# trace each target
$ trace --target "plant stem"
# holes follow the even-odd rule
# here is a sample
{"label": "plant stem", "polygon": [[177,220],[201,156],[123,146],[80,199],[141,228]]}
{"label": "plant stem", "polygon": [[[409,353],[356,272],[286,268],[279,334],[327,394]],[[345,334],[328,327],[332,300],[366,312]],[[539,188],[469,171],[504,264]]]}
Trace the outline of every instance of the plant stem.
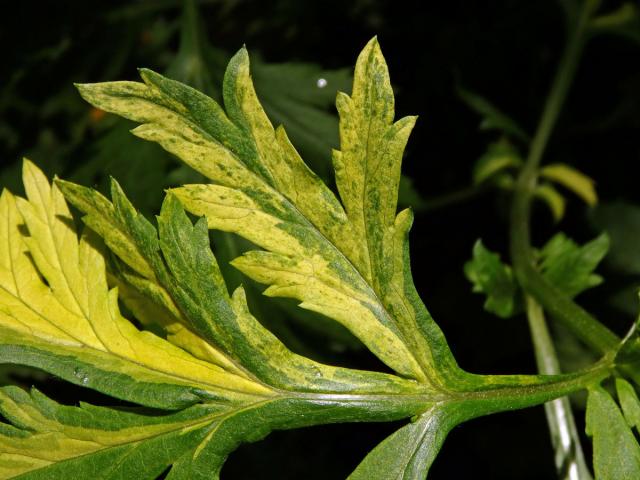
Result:
{"label": "plant stem", "polygon": [[[568,397],[563,397],[546,403],[544,406],[552,442],[555,452],[555,462],[559,478],[563,480],[592,480],[591,474],[586,464]],[[532,297],[527,295],[526,300],[527,316],[532,337],[538,370],[542,374],[556,375],[561,373],[559,364],[553,343],[547,327],[542,308]]]}
{"label": "plant stem", "polygon": [[549,138],[567,94],[570,85],[574,77],[579,58],[585,42],[585,31],[596,1],[588,0],[583,5],[581,13],[573,24],[569,35],[569,39],[548,97],[525,164],[516,183],[510,223],[511,255],[515,274],[522,288],[536,299],[554,319],[566,325],[568,329],[589,346],[599,353],[605,354],[613,349],[619,344],[620,340],[615,334],[548,282],[536,269],[530,241],[530,209],[533,191],[537,181],[539,166]]}
{"label": "plant stem", "polygon": [[[577,18],[569,26],[568,40],[530,148],[526,162],[516,182],[510,222],[511,256],[516,277],[524,291],[528,293],[526,300],[527,313],[538,369],[542,374],[558,374],[560,370],[558,359],[546,323],[542,307],[588,345],[599,353],[606,354],[616,348],[620,340],[614,333],[547,281],[536,268],[530,237],[530,214],[532,195],[537,183],[540,164],[551,134],[572,83],[585,42],[585,32],[591,15],[597,6],[597,0],[586,0]],[[555,462],[559,477],[564,480],[592,479],[584,459],[568,398],[564,397],[545,404],[545,411],[553,445],[556,453]]]}
{"label": "plant stem", "polygon": [[[578,373],[559,375],[476,376],[476,379],[485,381],[483,386],[477,386],[473,389],[457,391],[445,390],[405,391],[401,388],[380,393],[336,392],[331,393],[279,391],[276,399],[329,406],[319,423],[326,423],[327,418],[333,421],[384,421],[400,419],[420,414],[436,405],[459,410],[459,423],[481,416],[535,406],[587,388],[591,385],[596,384],[611,375],[612,363],[610,358],[606,357],[590,368]],[[343,415],[347,416],[343,419],[337,419]]]}
{"label": "plant stem", "polygon": [[430,212],[468,201],[486,192],[487,190],[486,186],[480,185],[474,185],[454,191],[436,197],[424,199],[422,203],[414,207],[415,211],[419,213]]}

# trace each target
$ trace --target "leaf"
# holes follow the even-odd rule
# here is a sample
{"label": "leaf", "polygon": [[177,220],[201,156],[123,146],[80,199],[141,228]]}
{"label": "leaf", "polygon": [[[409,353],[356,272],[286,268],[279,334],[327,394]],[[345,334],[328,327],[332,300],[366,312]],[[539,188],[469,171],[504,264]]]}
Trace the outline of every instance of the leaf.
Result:
{"label": "leaf", "polygon": [[[373,372],[361,372],[322,365],[291,353],[250,315],[240,288],[230,297],[210,249],[207,225],[203,218],[193,226],[176,198],[169,194],[158,219],[159,232],[135,210],[114,183],[115,205],[100,196],[82,197],[84,191],[64,182],[65,188],[94,209],[96,218],[104,211],[99,228],[121,242],[112,242],[128,261],[154,277],[177,309],[176,317],[187,321],[210,341],[220,356],[236,367],[233,372],[198,359],[149,332],[138,332],[117,310],[117,290],[108,290],[103,256],[96,235],[87,229],[78,243],[72,219],[60,191],[32,164],[25,160],[24,179],[28,201],[3,192],[0,202],[0,240],[9,247],[1,258],[0,295],[0,360],[39,367],[74,383],[147,406],[183,410],[169,414],[133,414],[100,407],[60,407],[36,392],[31,397],[15,387],[0,390],[0,413],[15,426],[0,425],[0,467],[10,474],[27,473],[24,478],[91,478],[154,478],[173,463],[169,478],[217,478],[226,457],[242,442],[259,439],[275,428],[291,428],[329,421],[355,421],[370,417],[378,407],[361,394],[381,392],[412,393],[420,405],[430,405],[427,389],[399,378]],[[382,409],[381,418],[404,417],[417,406],[411,402]],[[273,387],[296,391],[290,398],[277,393]],[[335,392],[350,391],[348,406]],[[304,391],[321,392],[317,397],[303,396]]]}
{"label": "leaf", "polygon": [[609,246],[609,239],[606,234],[602,234],[584,245],[580,246],[563,234],[559,233],[550,239],[540,252],[541,266],[544,277],[557,288],[561,290],[570,297],[574,297],[585,290],[596,286],[602,283],[602,278],[593,272],[607,253]]}
{"label": "leaf", "polygon": [[[158,221],[158,232],[130,203],[115,181],[112,188],[113,204],[103,197],[93,203],[86,201],[87,191],[70,183],[59,181],[76,206],[90,210],[89,219],[93,216],[109,220],[115,228],[108,230],[128,232],[128,240],[132,246],[123,257],[128,257],[133,252],[141,256],[131,263],[145,262],[151,269],[156,289],[165,293],[179,313],[175,316],[190,331],[194,332],[222,357],[218,363],[239,374],[256,376],[268,384],[283,389],[338,391],[357,387],[365,391],[379,391],[392,386],[414,390],[410,384],[390,376],[371,372],[356,375],[351,371],[323,365],[292,353],[254,318],[248,310],[243,288],[239,288],[230,296],[210,247],[206,223],[203,217],[193,226],[178,201],[171,193],[165,200]],[[153,298],[153,294],[146,291],[140,294],[147,298]]]}
{"label": "leaf", "polygon": [[5,190],[0,198],[0,239],[7,247],[0,256],[0,359],[5,362],[20,363],[40,368],[79,385],[93,388],[116,397],[155,407],[174,408],[196,402],[205,397],[227,399],[268,392],[263,386],[199,360],[149,332],[140,332],[119,313],[116,290],[108,290],[100,241],[87,229],[79,242],[65,201],[56,186],[51,187],[42,173],[29,161],[24,162],[24,182],[28,200],[14,196]]}
{"label": "leaf", "polygon": [[[299,428],[320,423],[360,421],[372,418],[379,406],[365,399],[352,398],[346,405],[338,396],[326,395],[316,398],[275,398],[236,406],[211,403],[198,404],[176,412],[163,412],[134,409],[120,410],[81,403],[79,407],[61,406],[34,390],[29,394],[16,387],[2,387],[0,391],[0,413],[12,424],[0,423],[0,477],[7,478],[23,473],[22,479],[63,478],[96,478],[111,480],[126,478],[155,479],[169,467],[168,479],[203,480],[219,479],[220,472],[227,457],[243,441],[258,441],[274,429]],[[380,418],[389,420],[407,415],[407,406],[379,412]]]}
{"label": "leaf", "polygon": [[620,404],[626,420],[629,426],[633,428],[640,429],[640,401],[632,385],[622,378],[616,378],[616,389]]}
{"label": "leaf", "polygon": [[542,183],[537,185],[534,191],[534,196],[543,201],[551,211],[554,221],[559,222],[564,216],[566,206],[566,202],[563,196],[549,183]]}
{"label": "leaf", "polygon": [[[419,405],[430,406],[428,389],[390,375],[325,366],[291,353],[250,315],[240,288],[230,297],[211,252],[205,219],[193,225],[175,197],[168,195],[158,219],[159,232],[133,208],[114,183],[115,206],[101,196],[85,203],[108,213],[102,217],[127,234],[119,238],[135,247],[125,255],[133,263],[145,264],[179,309],[179,316],[197,325],[215,345],[227,347],[217,352],[237,367],[234,373],[200,360],[151,333],[138,331],[117,311],[117,290],[107,290],[104,262],[95,234],[87,229],[79,243],[70,214],[57,185],[50,186],[39,169],[25,161],[25,183],[28,200],[16,198],[5,190],[0,200],[1,240],[10,247],[2,258],[0,310],[0,360],[36,366],[72,382],[153,408],[184,409],[174,413],[140,410],[140,415],[99,407],[60,407],[36,392],[30,397],[15,387],[0,390],[0,413],[14,425],[0,424],[0,468],[12,475],[26,472],[25,478],[85,478],[98,475],[102,478],[154,478],[173,463],[169,478],[217,478],[225,459],[241,442],[257,440],[276,428],[292,428],[330,421],[356,421],[375,417],[377,408],[382,419],[403,418]],[[362,394],[394,391],[378,405]],[[393,396],[405,392],[416,399],[399,404]],[[318,391],[318,396],[304,396],[305,391]],[[282,395],[285,390],[296,391],[289,396]],[[348,391],[346,397],[335,392]]]}
{"label": "leaf", "polygon": [[518,288],[511,267],[501,262],[499,255],[486,249],[479,239],[474,246],[472,259],[465,264],[464,272],[468,280],[472,283],[474,292],[483,293],[487,296],[484,306],[485,310],[504,318],[510,317],[517,313],[520,307],[518,303]]}
{"label": "leaf", "polygon": [[480,125],[480,130],[498,130],[525,142],[529,142],[529,136],[517,123],[517,122],[505,114],[485,98],[475,93],[458,86],[456,91],[461,100],[482,117]]}
{"label": "leaf", "polygon": [[240,372],[234,363],[218,350],[188,329],[186,320],[167,291],[159,285],[153,267],[141,251],[126,224],[117,215],[115,208],[109,200],[95,190],[58,179],[56,184],[71,203],[86,214],[83,218],[84,223],[102,237],[109,249],[119,258],[120,262],[115,262],[115,282],[121,290],[121,298],[129,309],[135,314],[137,319],[146,325],[157,325],[164,330],[171,341],[199,358],[215,364],[229,371]]}
{"label": "leaf", "polygon": [[541,169],[540,174],[543,177],[560,184],[571,190],[577,195],[582,198],[587,205],[592,206],[596,205],[598,201],[597,195],[594,186],[594,180],[569,165],[559,163],[547,165]]}
{"label": "leaf", "polygon": [[347,90],[352,81],[351,74],[348,69],[332,70],[324,70],[315,64],[293,63],[270,64],[255,60],[253,70],[253,76],[256,90],[267,115],[274,124],[281,124],[286,128],[292,142],[305,156],[310,167],[323,179],[329,179],[331,175],[330,151],[339,145],[338,130],[338,122],[334,112],[330,112],[329,108],[333,103],[337,92]]}
{"label": "leaf", "polygon": [[215,183],[207,185],[189,185],[172,191],[192,214],[205,215],[210,228],[237,233],[265,250],[248,252],[234,261],[234,265],[253,279],[270,285],[266,295],[291,297],[302,301],[301,307],[317,311],[345,325],[382,360],[402,375],[422,380],[434,375],[435,364],[456,376],[459,372],[441,333],[415,293],[408,264],[407,233],[413,219],[410,210],[395,214],[402,151],[415,119],[411,116],[393,123],[393,94],[383,57],[375,39],[366,46],[357,63],[352,97],[340,93],[336,102],[341,116],[341,151],[334,153],[336,181],[344,207],[327,187],[303,163],[281,127],[274,130],[259,103],[251,82],[247,52],[242,49],[231,61],[223,82],[226,113],[211,99],[183,85],[146,70],[140,71],[145,83],[121,82],[78,86],[83,97],[95,105],[143,124],[132,133],[159,143]]}
{"label": "leaf", "polygon": [[[225,413],[224,407],[215,404],[195,405],[179,412],[160,415],[151,415],[83,404],[78,407],[61,406],[34,389],[30,394],[16,387],[1,387],[0,392],[0,411],[14,426],[2,424],[0,430],[0,478],[12,478],[17,475],[24,479],[59,478],[97,478],[106,479],[125,478],[154,479],[173,463],[195,449],[206,437],[211,424]],[[145,465],[144,471],[139,467],[142,460]]]}
{"label": "leaf", "polygon": [[162,212],[158,219],[160,247],[173,279],[170,291],[181,308],[201,335],[217,343],[256,375],[268,383],[283,388],[290,388],[320,390],[331,390],[340,389],[341,383],[332,377],[340,370],[318,364],[291,353],[249,313],[242,286],[229,296],[216,262],[209,248],[209,240],[205,218],[192,225],[178,201],[173,195],[169,195],[163,204]]}
{"label": "leaf", "polygon": [[435,459],[448,433],[456,425],[442,408],[434,407],[391,435],[371,451],[348,478],[350,480],[400,479],[405,480],[420,480],[426,478],[431,465]]}
{"label": "leaf", "polygon": [[505,138],[500,141],[491,144],[485,154],[478,159],[474,166],[473,177],[473,183],[477,185],[495,177],[498,174],[503,172],[508,169],[517,168],[523,164],[521,157],[517,151]]}
{"label": "leaf", "polygon": [[627,424],[620,410],[611,396],[601,386],[595,386],[589,390],[586,417],[586,433],[593,438],[594,459],[593,460],[595,476],[598,480],[614,480],[640,478],[640,447],[633,433]]}
{"label": "leaf", "polygon": [[640,251],[637,246],[640,239],[640,207],[634,204],[619,202],[599,204],[590,214],[590,219],[593,226],[597,231],[606,231],[611,241],[610,251],[605,260],[608,266],[623,274],[640,275]]}
{"label": "leaf", "polygon": [[[241,442],[258,440],[275,428],[292,428],[326,422],[397,419],[452,405],[456,413],[448,427],[483,414],[528,406],[574,390],[583,376],[487,376],[467,374],[458,367],[441,332],[418,297],[409,268],[408,232],[413,218],[409,210],[396,213],[402,153],[415,119],[410,117],[394,122],[393,93],[380,47],[373,38],[358,58],[352,95],[339,94],[341,151],[333,152],[339,198],[305,165],[281,128],[274,129],[257,99],[250,77],[248,56],[244,48],[232,59],[224,79],[224,110],[214,100],[184,85],[147,70],[140,71],[145,83],[123,82],[78,86],[83,96],[98,107],[141,123],[132,133],[163,146],[210,180],[210,184],[190,185],[169,191],[155,225],[136,210],[114,180],[110,200],[69,183],[58,181],[70,201],[86,214],[85,220],[113,248],[115,282],[123,282],[133,311],[140,302],[153,302],[167,325],[179,324],[209,345],[229,366],[222,370],[267,388],[269,393],[239,400],[221,423],[214,426],[194,454],[177,460],[167,478],[215,478],[226,456]],[[237,234],[256,245],[232,263],[254,280],[269,285],[265,294],[298,299],[302,307],[323,314],[347,327],[400,376],[327,366],[293,353],[251,315],[242,286],[229,293],[210,245],[209,228]],[[437,450],[438,441],[417,446],[421,460],[410,468],[425,469]],[[588,379],[600,378],[601,370],[586,373]],[[197,352],[188,340],[180,344]],[[198,217],[194,224],[184,209]]]}

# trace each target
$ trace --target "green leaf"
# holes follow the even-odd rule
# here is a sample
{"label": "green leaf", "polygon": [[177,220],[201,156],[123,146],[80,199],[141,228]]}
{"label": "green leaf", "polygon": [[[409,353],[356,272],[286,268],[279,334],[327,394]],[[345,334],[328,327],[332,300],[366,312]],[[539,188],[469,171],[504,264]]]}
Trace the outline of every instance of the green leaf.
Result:
{"label": "green leaf", "polygon": [[594,187],[594,181],[583,173],[566,164],[558,163],[560,164],[552,164],[544,166],[540,171],[541,176],[562,185],[573,192],[584,200],[587,205],[592,206],[596,205],[598,201],[597,194]]}
{"label": "green leaf", "polygon": [[568,296],[574,297],[585,290],[601,284],[603,278],[593,272],[607,253],[609,246],[609,239],[606,234],[602,234],[581,247],[562,233],[558,233],[550,239],[540,252],[541,268],[545,278]]}
{"label": "green leaf", "polygon": [[467,278],[472,284],[474,292],[482,293],[487,296],[484,306],[486,310],[504,318],[512,317],[519,310],[518,297],[518,288],[511,267],[501,262],[499,255],[485,248],[479,239],[474,246],[472,259],[464,265],[464,271]]}
{"label": "green leaf", "polygon": [[96,106],[142,123],[133,134],[158,143],[216,183],[211,185],[190,185],[172,191],[191,213],[206,216],[209,227],[239,234],[265,250],[248,252],[234,261],[234,265],[255,280],[269,284],[266,295],[291,297],[302,301],[301,306],[323,314],[345,325],[388,365],[401,374],[422,380],[434,374],[435,355],[445,370],[458,371],[442,335],[415,293],[409,271],[406,240],[412,217],[408,210],[395,215],[402,152],[415,118],[409,117],[393,122],[393,95],[385,62],[376,41],[372,39],[357,61],[352,97],[339,94],[341,151],[334,153],[336,181],[343,205],[298,156],[282,128],[274,130],[258,101],[251,82],[247,52],[243,49],[233,58],[225,75],[224,98],[227,115],[213,100],[185,86],[146,70],[141,71],[145,84],[122,82],[79,86],[82,96]]}
{"label": "green leaf", "polygon": [[[629,203],[617,202],[600,204],[590,212],[590,218],[594,228],[598,231],[606,231],[611,240],[610,250],[605,260],[608,266],[623,274],[640,275],[640,250],[638,246],[640,239],[640,207]],[[634,308],[634,314],[638,310]]]}
{"label": "green leaf", "polygon": [[431,465],[435,459],[448,433],[456,425],[451,417],[442,409],[435,407],[420,415],[411,422],[394,433],[373,449],[348,478],[352,480],[384,480],[388,479],[419,480],[426,478]]}
{"label": "green leaf", "polygon": [[0,423],[0,477],[5,478],[23,474],[20,479],[67,478],[97,478],[112,480],[125,478],[154,479],[170,466],[168,479],[208,480],[217,479],[227,457],[240,443],[260,440],[274,429],[298,428],[321,423],[362,421],[376,416],[381,420],[390,420],[408,416],[407,406],[386,407],[364,398],[351,397],[347,403],[338,396],[328,394],[314,398],[276,398],[239,405],[198,404],[176,412],[159,412],[136,408],[121,410],[81,403],[80,407],[61,406],[34,390],[31,395],[16,387],[2,387],[0,391],[0,412],[11,424]]}
{"label": "green leaf", "polygon": [[612,397],[601,386],[595,386],[589,390],[586,417],[586,433],[593,438],[593,462],[595,475],[598,480],[615,480],[640,478],[640,447],[633,433],[628,426],[622,413]]}
{"label": "green leaf", "polygon": [[635,390],[631,384],[622,378],[616,378],[616,389],[620,404],[626,420],[629,426],[633,428],[640,429],[640,401]]}
{"label": "green leaf", "polygon": [[[173,463],[194,451],[205,438],[216,420],[225,414],[225,408],[214,404],[196,405],[179,412],[160,415],[145,414],[143,409],[138,409],[140,413],[82,404],[78,407],[61,406],[34,389],[30,394],[16,387],[2,387],[0,391],[0,413],[15,426],[2,424],[0,430],[0,478],[11,478],[20,474],[21,479],[63,478],[90,478],[113,479],[119,478],[154,479]],[[144,462],[146,468],[140,469],[140,462]]]}
{"label": "green leaf", "polygon": [[478,159],[474,166],[473,175],[473,183],[477,185],[495,177],[497,174],[502,173],[506,170],[520,167],[523,163],[522,159],[517,151],[505,138],[500,141],[491,144],[485,154]]}
{"label": "green leaf", "polygon": [[517,122],[505,114],[489,101],[485,98],[471,91],[458,87],[456,91],[461,100],[482,117],[480,125],[480,130],[498,130],[506,134],[525,142],[529,142],[529,136],[517,123]]}

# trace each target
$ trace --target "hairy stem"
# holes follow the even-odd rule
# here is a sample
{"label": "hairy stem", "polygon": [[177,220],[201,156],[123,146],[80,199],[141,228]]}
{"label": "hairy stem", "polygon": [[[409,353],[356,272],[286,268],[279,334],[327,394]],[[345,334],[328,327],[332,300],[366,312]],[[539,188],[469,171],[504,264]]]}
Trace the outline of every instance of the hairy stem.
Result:
{"label": "hairy stem", "polygon": [[511,255],[515,274],[522,288],[538,301],[553,318],[562,323],[579,338],[598,353],[604,354],[612,350],[619,344],[620,340],[614,333],[547,281],[536,269],[530,241],[530,211],[533,191],[536,185],[538,174],[538,169],[552,130],[555,124],[573,78],[585,41],[585,29],[596,2],[588,0],[583,5],[582,11],[572,26],[566,47],[548,97],[525,164],[516,183],[510,223]]}
{"label": "hairy stem", "polygon": [[[586,463],[568,397],[564,397],[545,403],[545,411],[555,453],[555,463],[559,480],[591,480],[592,478]],[[533,343],[538,371],[543,374],[555,375],[560,373],[560,367],[552,340],[550,336],[541,306],[531,297],[527,295],[526,300],[527,315]]]}

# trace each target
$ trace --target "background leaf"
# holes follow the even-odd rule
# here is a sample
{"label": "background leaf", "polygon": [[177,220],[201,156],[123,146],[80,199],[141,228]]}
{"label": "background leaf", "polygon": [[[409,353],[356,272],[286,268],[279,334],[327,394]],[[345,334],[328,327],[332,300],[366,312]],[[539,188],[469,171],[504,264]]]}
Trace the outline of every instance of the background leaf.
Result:
{"label": "background leaf", "polygon": [[484,304],[484,309],[506,319],[516,314],[522,308],[518,288],[511,267],[501,262],[499,255],[490,251],[478,240],[474,246],[472,259],[465,264],[464,269],[465,276],[472,283],[474,292],[485,294],[487,298]]}
{"label": "background leaf", "polygon": [[463,88],[458,87],[456,91],[461,100],[482,117],[480,125],[480,130],[497,130],[526,142],[529,140],[529,136],[515,121],[500,110],[484,97]]}
{"label": "background leaf", "polygon": [[568,189],[572,190],[577,195],[583,199],[588,206],[594,206],[598,201],[593,179],[592,179],[581,172],[566,164],[550,164],[543,167],[540,172],[540,176],[548,179],[562,185]]}
{"label": "background leaf", "polygon": [[602,278],[593,272],[609,250],[609,238],[606,234],[602,234],[596,238],[580,246],[563,234],[558,233],[546,243],[540,252],[540,264],[543,274],[547,280],[553,284],[567,295],[573,297],[586,290],[602,283]]}
{"label": "background leaf", "polygon": [[477,160],[474,166],[473,175],[473,183],[478,184],[495,177],[507,170],[516,168],[521,166],[523,162],[518,152],[505,138],[500,141],[489,145],[487,152]]}

